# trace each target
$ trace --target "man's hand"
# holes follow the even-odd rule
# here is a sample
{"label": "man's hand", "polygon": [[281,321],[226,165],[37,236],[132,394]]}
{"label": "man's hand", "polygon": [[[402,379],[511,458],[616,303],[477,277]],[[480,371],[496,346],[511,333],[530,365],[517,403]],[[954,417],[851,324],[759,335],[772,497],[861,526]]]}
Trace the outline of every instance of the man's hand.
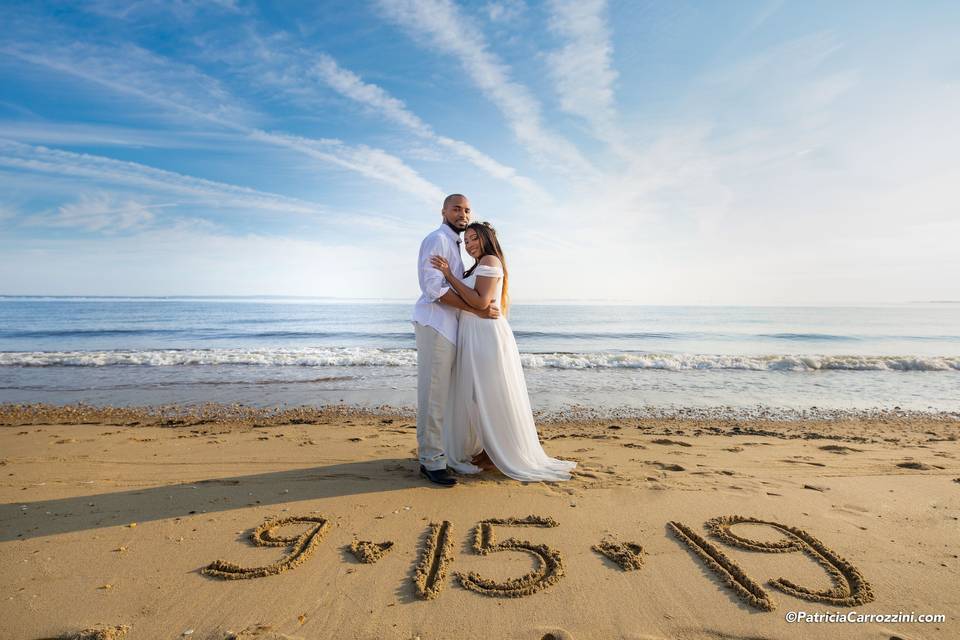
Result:
{"label": "man's hand", "polygon": [[491,305],[482,311],[478,312],[478,315],[483,318],[490,319],[496,319],[500,317],[500,310],[498,307]]}

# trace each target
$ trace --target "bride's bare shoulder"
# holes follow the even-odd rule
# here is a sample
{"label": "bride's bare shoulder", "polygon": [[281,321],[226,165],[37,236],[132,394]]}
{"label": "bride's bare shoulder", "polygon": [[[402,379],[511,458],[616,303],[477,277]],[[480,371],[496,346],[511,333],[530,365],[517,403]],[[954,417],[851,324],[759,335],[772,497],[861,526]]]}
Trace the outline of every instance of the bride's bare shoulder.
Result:
{"label": "bride's bare shoulder", "polygon": [[501,262],[498,257],[491,255],[484,255],[480,260],[479,264],[481,265],[495,267],[502,267]]}

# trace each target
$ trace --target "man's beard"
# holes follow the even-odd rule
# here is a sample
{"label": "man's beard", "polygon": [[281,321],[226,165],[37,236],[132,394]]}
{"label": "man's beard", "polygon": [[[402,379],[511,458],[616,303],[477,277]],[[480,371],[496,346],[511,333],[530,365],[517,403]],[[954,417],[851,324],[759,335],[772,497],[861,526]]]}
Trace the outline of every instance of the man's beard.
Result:
{"label": "man's beard", "polygon": [[470,223],[464,224],[462,228],[458,228],[455,224],[445,219],[445,224],[458,234],[463,232]]}

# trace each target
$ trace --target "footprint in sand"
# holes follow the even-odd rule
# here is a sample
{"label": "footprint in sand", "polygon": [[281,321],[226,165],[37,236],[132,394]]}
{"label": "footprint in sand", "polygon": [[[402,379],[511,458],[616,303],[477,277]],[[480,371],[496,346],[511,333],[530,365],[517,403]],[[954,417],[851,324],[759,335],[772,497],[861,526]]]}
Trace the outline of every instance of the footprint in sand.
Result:
{"label": "footprint in sand", "polygon": [[788,459],[783,459],[780,461],[793,464],[805,464],[811,466],[822,467],[826,467],[826,464],[822,463],[804,460]]}
{"label": "footprint in sand", "polygon": [[825,451],[841,455],[846,455],[850,453],[857,452],[861,452],[864,450],[851,447],[840,445],[833,444],[831,445],[820,446],[819,449]]}
{"label": "footprint in sand", "polygon": [[646,461],[647,464],[658,467],[659,469],[667,471],[673,471],[677,472],[681,471],[685,471],[686,469],[680,465],[676,464],[670,464],[664,463],[657,461]]}
{"label": "footprint in sand", "polygon": [[909,462],[898,463],[897,467],[916,470],[932,470],[934,467],[921,462],[913,461],[907,461]]}
{"label": "footprint in sand", "polygon": [[692,447],[691,443],[663,438],[650,441],[654,444],[665,445],[675,445],[685,447]]}

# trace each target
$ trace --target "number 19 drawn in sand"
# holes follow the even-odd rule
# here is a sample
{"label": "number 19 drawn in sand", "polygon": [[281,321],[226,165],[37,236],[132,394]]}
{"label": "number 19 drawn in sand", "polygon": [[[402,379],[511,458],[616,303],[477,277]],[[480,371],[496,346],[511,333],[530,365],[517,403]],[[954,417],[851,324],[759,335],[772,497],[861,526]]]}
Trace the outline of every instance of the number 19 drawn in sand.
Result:
{"label": "number 19 drawn in sand", "polygon": [[[870,585],[856,567],[804,530],[777,523],[739,515],[715,517],[704,524],[715,537],[732,546],[747,550],[768,553],[787,553],[801,551],[821,566],[831,579],[832,588],[817,590],[799,585],[785,578],[770,579],[769,583],[775,588],[790,595],[810,601],[838,606],[857,606],[875,600]],[[678,539],[691,548],[697,556],[742,599],[759,610],[773,611],[777,605],[766,591],[718,548],[697,534],[689,527],[679,522],[670,522],[669,526]],[[737,524],[766,525],[788,537],[772,542],[757,541],[734,534],[730,528]]]}

